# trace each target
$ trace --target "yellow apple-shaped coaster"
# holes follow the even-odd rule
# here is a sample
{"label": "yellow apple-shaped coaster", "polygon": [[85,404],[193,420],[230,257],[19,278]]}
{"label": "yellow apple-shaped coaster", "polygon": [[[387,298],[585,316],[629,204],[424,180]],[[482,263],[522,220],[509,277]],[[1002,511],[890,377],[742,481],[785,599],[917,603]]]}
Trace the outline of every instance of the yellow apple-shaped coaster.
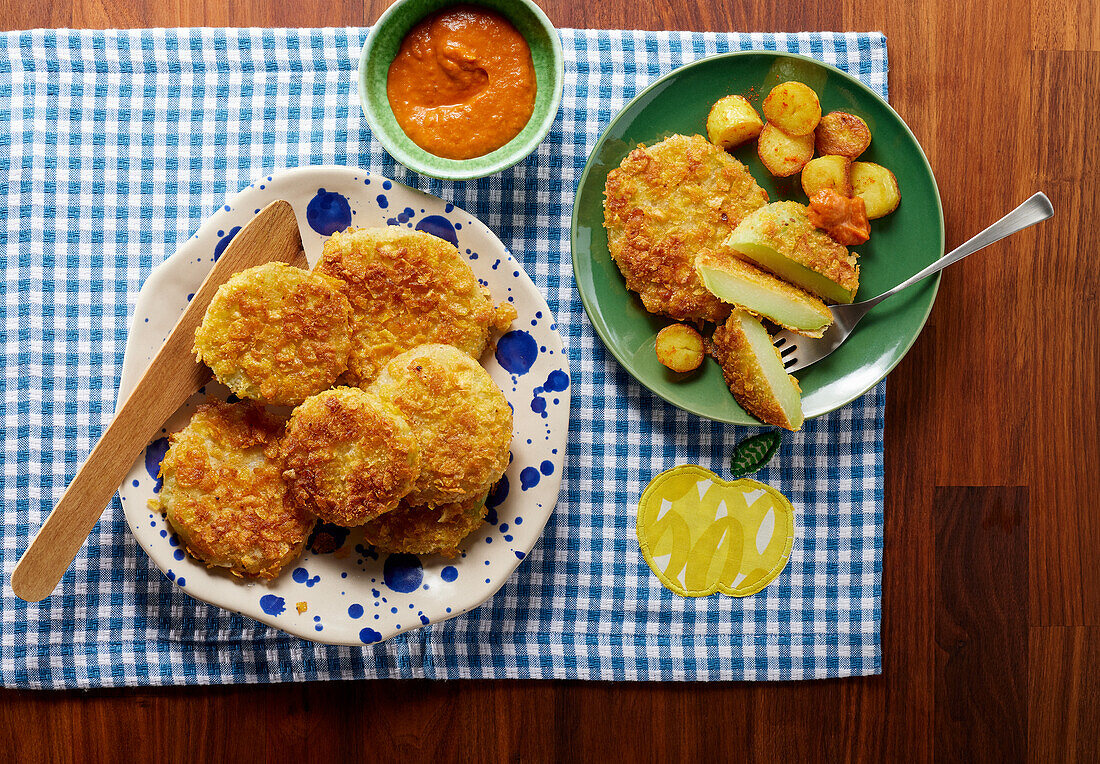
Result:
{"label": "yellow apple-shaped coaster", "polygon": [[644,559],[666,588],[683,596],[698,597],[711,595],[719,591],[730,596],[743,597],[757,593],[774,580],[787,564],[793,546],[794,530],[794,512],[791,503],[774,488],[754,480],[743,478],[730,483],[698,465],[680,465],[656,475],[641,495],[637,520],[637,535]]}

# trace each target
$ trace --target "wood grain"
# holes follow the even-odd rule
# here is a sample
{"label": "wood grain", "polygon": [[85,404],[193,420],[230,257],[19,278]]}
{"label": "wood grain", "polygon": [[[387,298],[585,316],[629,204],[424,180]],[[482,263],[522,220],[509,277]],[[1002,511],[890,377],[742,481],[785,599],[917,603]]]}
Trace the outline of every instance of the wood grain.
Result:
{"label": "wood grain", "polygon": [[1031,713],[1029,723],[1030,759],[1040,762],[1084,762],[1095,761],[1100,750],[1100,726],[1096,722],[1100,717],[1100,692],[1095,684],[1100,672],[1100,627],[1041,627],[1031,629],[1029,644],[1030,662],[1028,696]]}
{"label": "wood grain", "polygon": [[1026,734],[1028,577],[1027,572],[1028,494],[1024,488],[937,488],[934,497],[936,537],[936,611],[935,759],[941,761],[1025,761],[1027,751]]}
{"label": "wood grain", "polygon": [[1096,219],[1100,212],[1097,173],[1100,168],[1100,114],[1086,105],[1100,101],[1100,52],[1040,52],[1032,53],[1038,134],[1048,134],[1067,122],[1066,115],[1075,114],[1075,127],[1054,140],[1042,141],[1035,159],[1037,182],[1048,189],[1056,210],[1067,210],[1037,232],[1037,242],[1020,265],[1021,282],[1032,286],[1035,321],[1028,330],[1030,362],[1022,378],[1034,396],[1033,431],[1025,463],[1031,465],[1033,494],[1044,508],[1042,516],[1031,518],[1031,584],[1036,594],[1030,606],[1033,625],[1100,625],[1100,568],[1094,562],[1100,554],[1100,515],[1088,508],[1100,506],[1100,485],[1097,481],[1097,467],[1100,463],[1100,390],[1097,371],[1100,367],[1100,272],[1092,255],[1097,245]]}
{"label": "wood grain", "polygon": [[[1097,358],[1100,165],[1096,103],[1100,102],[1100,10],[1078,0],[913,0],[826,0],[811,4],[764,0],[575,3],[543,0],[543,8],[557,26],[744,31],[883,30],[889,38],[891,102],[920,139],[941,186],[950,248],[1040,189],[1052,197],[1057,217],[947,271],[927,329],[888,381],[882,677],[790,684],[616,684],[553,682],[371,682],[57,693],[0,692],[0,749],[11,760],[72,760],[79,755],[161,761],[253,759],[362,760],[368,757],[444,760],[603,761],[631,755],[641,761],[724,760],[928,761],[968,750],[970,729],[955,718],[996,720],[976,733],[985,741],[1005,729],[996,751],[1040,761],[1095,761],[1100,727],[1100,573],[1094,562],[1100,555]],[[40,26],[361,25],[377,19],[385,0],[217,3],[210,0],[114,3],[107,0],[0,1],[0,24],[9,29]],[[973,495],[979,507],[1017,508],[1027,519],[1010,533],[946,509]],[[944,639],[964,628],[979,658],[946,673]],[[1009,647],[1010,670],[1003,676],[989,670],[990,656],[1005,643],[991,630],[997,623],[1025,636]],[[964,541],[975,569],[998,576],[975,590],[954,546]],[[1018,613],[1009,614],[1006,603],[1020,597],[1022,575],[1029,595]],[[1026,655],[1027,691],[1020,695],[1020,654]],[[966,707],[944,690],[966,690]]]}

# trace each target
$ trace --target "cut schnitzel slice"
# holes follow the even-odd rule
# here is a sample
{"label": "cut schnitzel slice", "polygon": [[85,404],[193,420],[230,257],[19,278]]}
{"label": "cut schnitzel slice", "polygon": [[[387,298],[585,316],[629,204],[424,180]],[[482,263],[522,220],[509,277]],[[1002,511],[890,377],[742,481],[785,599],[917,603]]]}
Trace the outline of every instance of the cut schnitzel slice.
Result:
{"label": "cut schnitzel slice", "polygon": [[858,286],[859,270],[855,255],[810,223],[806,206],[794,201],[783,201],[770,204],[751,213],[740,223],[725,242],[730,248],[772,273],[829,301],[847,304],[853,302]]}
{"label": "cut schnitzel slice", "polygon": [[780,356],[767,332],[758,320],[743,310],[734,310],[727,322],[715,330],[712,340],[712,354],[719,363],[729,388],[740,405],[749,413],[766,423],[794,431],[800,429],[804,420],[799,386],[795,378],[786,373]]}
{"label": "cut schnitzel slice", "polygon": [[820,337],[833,320],[831,312],[820,300],[799,288],[778,279],[766,272],[736,257],[728,251],[701,254],[696,261],[696,266],[706,287],[726,303],[762,316],[787,329],[811,337]]}

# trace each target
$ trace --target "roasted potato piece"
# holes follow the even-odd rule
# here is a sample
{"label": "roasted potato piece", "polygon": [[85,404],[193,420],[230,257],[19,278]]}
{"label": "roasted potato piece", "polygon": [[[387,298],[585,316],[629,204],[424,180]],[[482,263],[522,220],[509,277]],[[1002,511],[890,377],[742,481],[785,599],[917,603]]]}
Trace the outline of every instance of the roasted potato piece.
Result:
{"label": "roasted potato piece", "polygon": [[712,107],[708,116],[706,126],[709,140],[718,147],[727,150],[758,136],[763,126],[763,122],[753,107],[742,95],[729,95],[716,102]]}
{"label": "roasted potato piece", "polygon": [[849,113],[837,111],[823,116],[815,131],[816,150],[819,155],[838,155],[854,159],[864,152],[871,142],[871,133],[864,119]]}
{"label": "roasted potato piece", "polygon": [[900,190],[895,176],[890,170],[878,164],[865,162],[854,162],[851,167],[851,179],[855,197],[862,198],[865,204],[867,217],[871,219],[880,218],[894,211],[900,202]]}
{"label": "roasted potato piece", "polygon": [[765,119],[790,136],[805,136],[813,133],[821,118],[820,102],[816,93],[809,87],[801,82],[789,81],[780,84],[773,88],[765,99],[762,106]]}
{"label": "roasted potato piece", "polygon": [[773,176],[787,177],[798,173],[813,156],[814,142],[812,134],[798,137],[789,136],[770,122],[764,125],[758,140],[758,154],[763,164]]}
{"label": "roasted potato piece", "polygon": [[703,339],[697,330],[685,324],[674,324],[665,327],[658,332],[655,343],[656,354],[660,363],[673,371],[681,373],[692,371],[699,367],[705,355]]}
{"label": "roasted potato piece", "polygon": [[803,167],[801,178],[802,187],[808,199],[825,189],[832,189],[842,196],[847,197],[851,196],[853,192],[850,174],[851,160],[846,157],[838,155],[828,155],[817,157],[811,160]]}

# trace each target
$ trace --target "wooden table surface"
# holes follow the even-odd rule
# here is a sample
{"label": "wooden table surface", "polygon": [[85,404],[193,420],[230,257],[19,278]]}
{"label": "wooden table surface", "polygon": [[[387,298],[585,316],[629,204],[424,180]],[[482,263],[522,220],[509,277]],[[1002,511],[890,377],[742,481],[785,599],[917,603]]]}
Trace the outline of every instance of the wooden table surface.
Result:
{"label": "wooden table surface", "polygon": [[[891,102],[921,140],[940,185],[950,249],[1040,189],[1051,197],[1057,216],[945,272],[931,321],[888,383],[881,677],[794,683],[629,684],[551,681],[373,681],[293,685],[51,692],[0,691],[0,761],[52,759],[252,760],[265,749],[270,758],[332,761],[381,759],[600,760],[622,748],[643,760],[978,760],[1091,761],[1100,756],[1100,474],[1098,369],[1100,365],[1100,239],[1094,220],[1100,205],[1100,4],[1070,0],[823,0],[807,5],[781,0],[671,0],[663,2],[541,0],[552,23],[574,27],[759,31],[882,30],[888,36]],[[303,26],[369,25],[386,5],[385,0],[215,3],[202,0],[60,0],[56,2],[0,0],[0,27]]]}

